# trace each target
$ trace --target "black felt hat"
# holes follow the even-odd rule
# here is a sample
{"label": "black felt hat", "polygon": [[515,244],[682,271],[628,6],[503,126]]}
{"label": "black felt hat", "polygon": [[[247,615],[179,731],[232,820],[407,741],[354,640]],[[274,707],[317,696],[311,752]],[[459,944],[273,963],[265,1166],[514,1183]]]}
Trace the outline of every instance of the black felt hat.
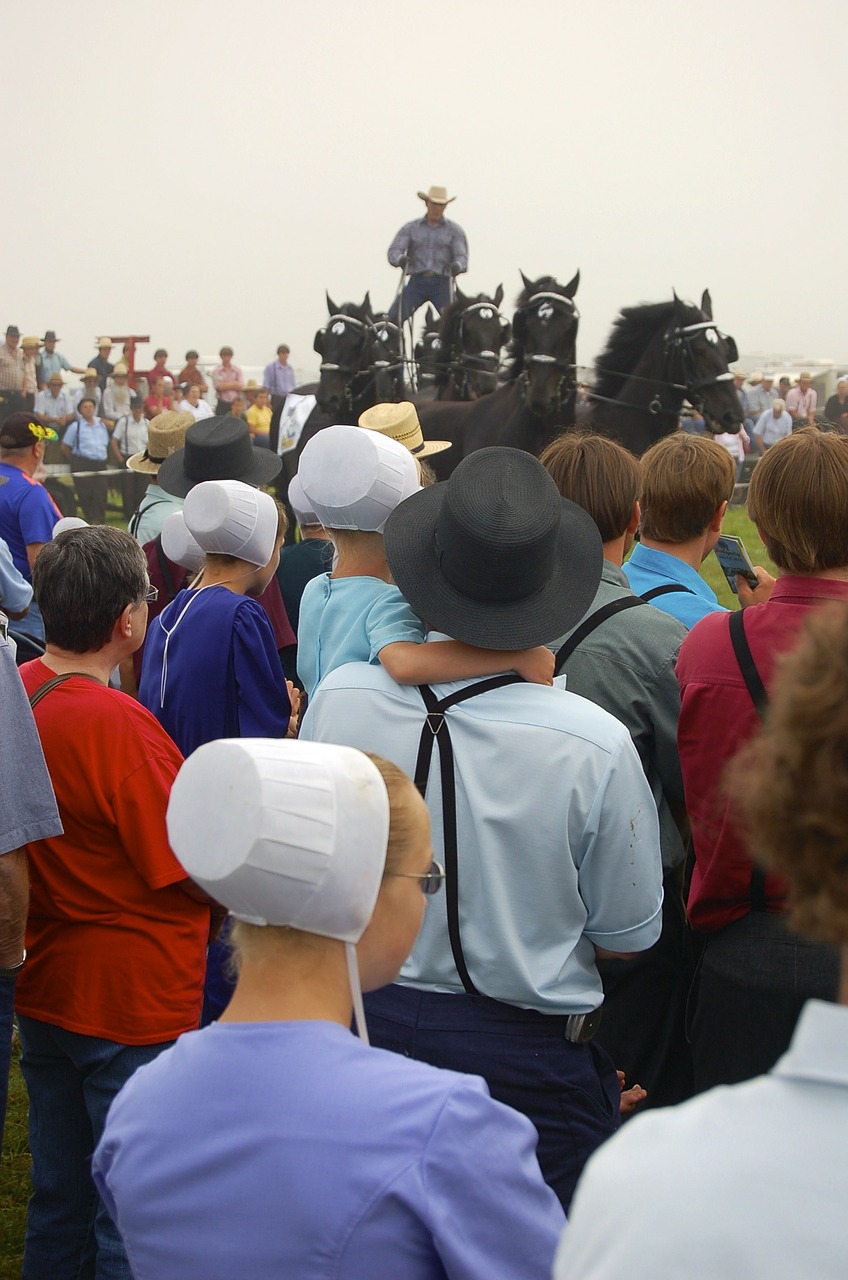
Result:
{"label": "black felt hat", "polygon": [[267,449],[254,448],[247,425],[243,420],[223,416],[209,418],[193,424],[186,433],[184,447],[168,457],[159,465],[157,482],[162,489],[175,496],[185,497],[196,484],[211,480],[233,479],[255,486],[267,485],[278,475],[282,467],[282,459]]}
{"label": "black felt hat", "polygon": [[600,584],[604,551],[597,526],[585,510],[561,496],[550,475],[536,458],[522,451],[500,447],[477,450],[462,461],[446,482],[418,491],[399,505],[388,518],[384,531],[385,556],[396,584],[414,610],[430,626],[468,644],[495,649],[520,649],[550,642],[572,628],[585,614]]}

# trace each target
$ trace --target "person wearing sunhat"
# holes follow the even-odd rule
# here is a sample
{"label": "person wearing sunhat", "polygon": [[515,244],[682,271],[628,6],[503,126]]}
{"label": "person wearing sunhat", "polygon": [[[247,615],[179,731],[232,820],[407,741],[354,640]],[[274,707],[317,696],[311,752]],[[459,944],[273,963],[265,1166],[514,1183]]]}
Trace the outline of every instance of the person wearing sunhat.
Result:
{"label": "person wearing sunhat", "polygon": [[130,401],[132,393],[128,381],[128,367],[122,361],[114,366],[113,374],[103,392],[101,409],[103,418],[112,431],[119,420],[130,413]]}
{"label": "person wearing sunhat", "polygon": [[46,330],[42,342],[43,344],[39,361],[39,390],[46,390],[52,374],[57,373],[70,372],[80,375],[84,372],[84,368],[71,366],[65,355],[56,350],[56,345],[59,340],[55,330]]}
{"label": "person wearing sunhat", "polygon": [[390,320],[397,323],[399,310],[401,324],[425,302],[431,302],[441,313],[450,300],[450,278],[468,270],[468,245],[464,231],[458,224],[445,218],[445,208],[457,197],[448,195],[445,187],[431,186],[427,192],[419,191],[418,196],[426,205],[425,216],[404,224],[394,238],[388,250],[388,260],[391,266],[401,268],[409,277],[400,299],[396,299],[388,314]]}
{"label": "person wearing sunhat", "polygon": [[161,488],[158,482],[158,475],[161,464],[170,456],[183,448],[187,430],[195,422],[191,414],[184,412],[165,411],[147,423],[147,444],[144,449],[128,456],[126,463],[128,469],[150,478],[146,491],[128,525],[128,531],[143,545],[158,536],[166,519],[172,512],[182,510],[182,498]]}
{"label": "person wearing sunhat", "polygon": [[23,391],[26,410],[34,411],[35,399],[38,388],[38,382],[40,339],[36,336],[26,336],[20,341],[24,359]]}
{"label": "person wearing sunhat", "polygon": [[23,411],[25,407],[23,392],[24,376],[24,356],[19,347],[20,331],[16,325],[7,325],[4,342],[0,346],[0,421],[12,413]]}
{"label": "person wearing sunhat", "polygon": [[96,369],[89,367],[82,374],[82,386],[77,388],[73,393],[73,401],[76,414],[79,416],[79,405],[83,396],[93,398],[95,405],[95,414],[99,416],[102,402],[102,393]]}
{"label": "person wearing sunhat", "polygon": [[361,428],[380,432],[399,442],[410,451],[419,463],[426,463],[421,467],[422,483],[432,483],[435,479],[432,470],[424,460],[451,447],[453,442],[442,440],[424,440],[415,405],[407,400],[396,403],[379,403],[364,411],[357,421]]}
{"label": "person wearing sunhat", "polygon": [[193,879],[233,912],[238,985],[229,1009],[214,1026],[182,1037],[172,1053],[133,1077],[114,1104],[93,1162],[93,1175],[139,1274],[163,1280],[237,1272],[254,1280],[331,1274],[339,1280],[396,1277],[411,1280],[548,1280],[563,1213],[539,1175],[532,1125],[492,1100],[478,1077],[442,1071],[369,1048],[359,993],[392,980],[442,889],[443,868],[434,864],[426,809],[408,778],[393,764],[345,747],[232,739],[205,745],[186,762],[172,790],[167,825],[174,851]]}
{"label": "person wearing sunhat", "polygon": [[[59,439],[56,430],[37,415],[19,411],[7,417],[0,427],[0,535],[9,546],[15,567],[28,583],[32,583],[32,569],[41,550],[52,538],[53,527],[62,514],[42,484],[34,479],[42,463],[47,443]],[[33,601],[25,617],[16,622],[16,630],[39,642],[44,640],[43,621],[37,603]]]}
{"label": "person wearing sunhat", "polygon": [[64,388],[62,374],[57,371],[49,375],[47,389],[39,391],[36,396],[35,411],[41,418],[60,433],[76,417],[71,396]]}
{"label": "person wearing sunhat", "polygon": [[105,391],[108,378],[112,375],[114,366],[108,358],[113,346],[111,338],[102,336],[98,341],[98,355],[91,360],[90,367],[95,369],[99,379],[98,384],[101,392]]}
{"label": "person wearing sunhat", "polygon": [[[305,717],[301,736],[390,754],[422,787],[434,822],[434,849],[447,868],[447,902],[428,912],[419,940],[397,983],[373,994],[366,1004],[372,1040],[383,1047],[442,1066],[483,1074],[494,1097],[528,1116],[539,1130],[539,1160],[544,1176],[566,1209],[584,1161],[619,1125],[620,1088],[612,1060],[593,1042],[604,995],[594,956],[632,954],[652,947],[660,935],[662,875],[657,812],[638,754],[625,727],[598,706],[569,692],[525,684],[512,678],[441,685],[429,690],[395,684],[381,666],[356,663],[331,672],[319,686]],[[394,582],[431,629],[426,646],[447,636],[501,651],[536,645],[566,632],[582,618],[596,595],[604,562],[600,532],[587,512],[563,497],[538,460],[519,450],[487,447],[466,457],[446,482],[413,493],[389,515],[384,530],[386,560]]]}

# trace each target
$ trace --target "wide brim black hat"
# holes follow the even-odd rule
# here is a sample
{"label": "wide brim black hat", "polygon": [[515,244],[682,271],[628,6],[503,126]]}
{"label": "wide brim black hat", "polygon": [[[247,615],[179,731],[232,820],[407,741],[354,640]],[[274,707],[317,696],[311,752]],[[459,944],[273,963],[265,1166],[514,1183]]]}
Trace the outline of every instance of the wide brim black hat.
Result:
{"label": "wide brim black hat", "polygon": [[185,497],[196,484],[211,480],[238,480],[257,487],[269,484],[279,473],[282,467],[282,459],[267,449],[258,449],[253,446],[247,424],[242,420],[227,416],[206,418],[187,429],[184,447],[166,458],[159,467],[157,482],[162,489],[176,497]]}
{"label": "wide brim black hat", "polygon": [[537,459],[523,451],[498,447],[476,451],[462,461],[447,481],[422,490],[402,502],[390,515],[384,529],[385,554],[393,579],[412,608],[430,627],[472,645],[494,649],[522,649],[554,641],[575,626],[586,613],[598,590],[603,566],[603,548],[598,528],[585,510],[561,496],[552,478]]}

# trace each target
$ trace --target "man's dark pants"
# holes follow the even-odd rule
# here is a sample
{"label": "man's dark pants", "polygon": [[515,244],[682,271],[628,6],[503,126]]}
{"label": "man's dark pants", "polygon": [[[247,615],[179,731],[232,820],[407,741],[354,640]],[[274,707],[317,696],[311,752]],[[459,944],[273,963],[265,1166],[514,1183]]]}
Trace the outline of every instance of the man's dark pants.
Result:
{"label": "man's dark pants", "polygon": [[[450,300],[450,287],[449,278],[432,273],[417,273],[410,276],[404,288],[400,301],[402,312],[401,324],[422,305],[426,302],[431,302],[441,314]],[[397,324],[398,310],[398,299],[396,299],[388,313],[389,320]]]}

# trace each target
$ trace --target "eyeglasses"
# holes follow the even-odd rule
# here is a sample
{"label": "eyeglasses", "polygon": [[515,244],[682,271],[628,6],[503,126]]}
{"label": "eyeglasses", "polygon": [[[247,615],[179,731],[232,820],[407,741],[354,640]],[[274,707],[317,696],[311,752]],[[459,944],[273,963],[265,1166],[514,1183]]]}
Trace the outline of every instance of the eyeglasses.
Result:
{"label": "eyeglasses", "polygon": [[145,594],[144,600],[149,603],[155,602],[158,598],[159,590],[156,586],[149,585]]}
{"label": "eyeglasses", "polygon": [[403,878],[412,878],[420,881],[422,891],[427,897],[438,893],[441,889],[445,876],[444,868],[437,861],[433,861],[427,873],[414,873],[388,872],[387,875]]}

